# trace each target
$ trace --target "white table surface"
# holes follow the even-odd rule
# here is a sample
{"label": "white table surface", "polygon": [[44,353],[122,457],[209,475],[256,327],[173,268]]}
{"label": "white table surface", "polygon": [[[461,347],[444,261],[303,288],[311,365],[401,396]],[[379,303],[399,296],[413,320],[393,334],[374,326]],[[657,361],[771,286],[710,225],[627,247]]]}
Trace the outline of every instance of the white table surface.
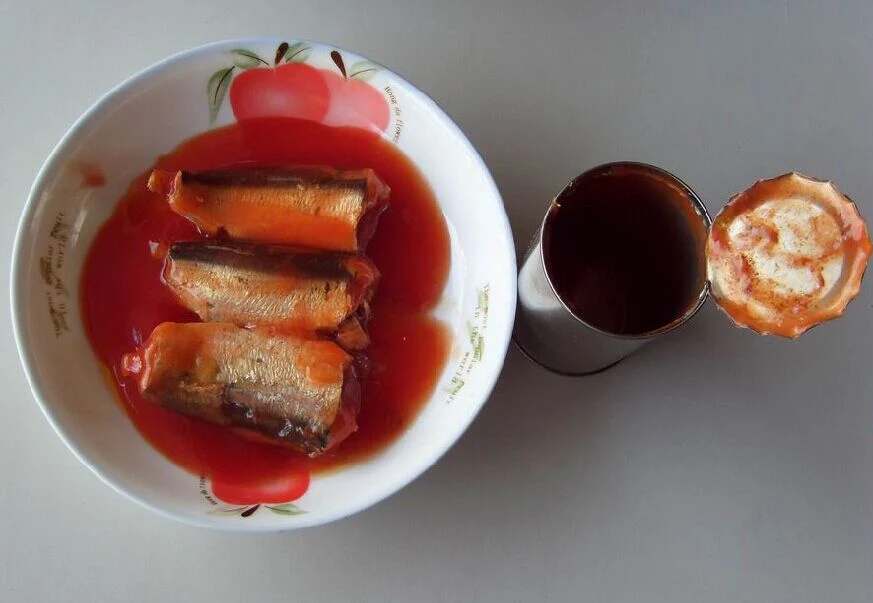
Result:
{"label": "white table surface", "polygon": [[[567,601],[664,603],[741,602],[870,602],[873,593],[873,283],[843,318],[788,344],[734,329],[710,306],[684,329],[600,376],[574,380],[546,374],[512,349],[494,395],[468,433],[440,463],[402,492],[358,516],[321,528],[271,535],[217,533],[161,519],[109,490],[67,451],[33,402],[18,362],[8,318],[0,322],[0,601]],[[547,201],[570,177],[600,162],[624,158],[652,162],[680,175],[716,210],[733,191],[792,169],[835,180],[873,219],[873,3],[828,1],[617,0],[545,2],[385,0],[287,0],[87,1],[0,0],[0,234],[4,282],[17,219],[40,163],[72,122],[101,94],[133,72],[178,50],[218,39],[260,34],[315,38],[355,49],[405,74],[443,105],[481,150],[502,190],[519,247],[527,240]]]}

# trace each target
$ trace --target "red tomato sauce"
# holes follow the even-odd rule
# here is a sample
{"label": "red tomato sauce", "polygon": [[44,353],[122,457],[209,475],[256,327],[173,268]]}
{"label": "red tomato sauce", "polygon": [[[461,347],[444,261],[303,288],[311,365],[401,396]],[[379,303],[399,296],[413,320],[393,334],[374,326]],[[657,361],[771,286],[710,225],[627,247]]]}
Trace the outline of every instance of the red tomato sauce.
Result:
{"label": "red tomato sauce", "polygon": [[[370,369],[362,381],[362,398],[357,433],[315,460],[287,449],[246,440],[225,429],[186,417],[141,398],[134,379],[122,376],[121,356],[136,349],[159,323],[166,321],[198,321],[199,317],[182,307],[161,280],[162,261],[152,256],[152,247],[172,241],[208,238],[185,219],[171,212],[165,198],[146,190],[149,171],[135,178],[92,244],[82,275],[82,306],[85,325],[96,356],[108,368],[125,410],[141,434],[166,457],[189,471],[212,478],[214,493],[227,490],[235,501],[245,499],[249,487],[278,500],[300,497],[308,485],[308,473],[328,470],[366,458],[385,448],[411,424],[435,387],[450,352],[450,336],[445,326],[430,316],[445,287],[450,261],[449,232],[433,193],[416,166],[393,145],[361,129],[333,128],[309,121],[284,118],[265,118],[241,122],[196,136],[156,161],[154,168],[198,170],[265,165],[327,165],[341,169],[372,168],[391,187],[391,200],[366,251],[382,274],[370,322],[371,346],[367,351]],[[295,486],[284,493],[270,491],[280,487],[284,480]]]}

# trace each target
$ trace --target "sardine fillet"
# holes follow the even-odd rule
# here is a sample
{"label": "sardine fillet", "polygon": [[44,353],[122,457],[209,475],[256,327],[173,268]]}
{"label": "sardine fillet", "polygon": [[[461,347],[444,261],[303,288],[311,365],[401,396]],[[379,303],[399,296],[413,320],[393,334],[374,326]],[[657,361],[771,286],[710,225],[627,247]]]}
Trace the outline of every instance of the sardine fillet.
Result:
{"label": "sardine fillet", "polygon": [[282,247],[241,244],[221,244],[198,242],[184,242],[170,245],[163,271],[164,282],[173,290],[183,305],[195,312],[205,321],[227,321],[242,326],[269,326],[291,331],[335,335],[342,324],[357,313],[372,297],[379,273],[372,263],[364,257],[346,253],[309,251]]}
{"label": "sardine fillet", "polygon": [[153,171],[148,184],[150,190],[167,196],[172,210],[189,219],[208,234],[226,232],[230,238],[272,243],[296,245],[329,250],[356,251],[363,249],[375,229],[376,221],[388,202],[389,188],[370,170],[339,171],[328,168],[298,168],[289,170],[269,169],[170,172],[161,170]]}
{"label": "sardine fillet", "polygon": [[229,323],[161,323],[153,332],[140,350],[124,358],[124,371],[138,376],[138,386],[144,397],[183,414],[219,425],[240,428],[281,444],[289,445],[311,456],[316,456],[339,441],[331,429],[342,413],[344,424],[352,420],[352,425],[343,425],[343,437],[355,430],[354,419],[359,408],[360,392],[351,357],[333,342],[301,339],[293,336],[273,333],[263,329],[244,329]]}
{"label": "sardine fillet", "polygon": [[369,334],[364,326],[363,322],[366,318],[358,316],[351,316],[339,326],[334,337],[335,341],[342,347],[347,350],[356,351],[361,351],[370,346],[370,339]]}

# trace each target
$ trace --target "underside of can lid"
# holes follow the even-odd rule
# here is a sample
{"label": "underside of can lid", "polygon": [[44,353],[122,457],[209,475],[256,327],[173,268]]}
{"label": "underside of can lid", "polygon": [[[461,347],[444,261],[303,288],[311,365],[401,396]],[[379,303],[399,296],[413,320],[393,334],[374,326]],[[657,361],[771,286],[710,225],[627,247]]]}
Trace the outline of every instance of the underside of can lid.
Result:
{"label": "underside of can lid", "polygon": [[759,181],[749,189],[733,197],[713,222],[707,242],[707,271],[714,299],[736,324],[760,333],[795,338],[813,326],[842,315],[847,305],[858,293],[871,250],[867,228],[855,204],[831,183],[816,180],[794,172],[772,179]]}

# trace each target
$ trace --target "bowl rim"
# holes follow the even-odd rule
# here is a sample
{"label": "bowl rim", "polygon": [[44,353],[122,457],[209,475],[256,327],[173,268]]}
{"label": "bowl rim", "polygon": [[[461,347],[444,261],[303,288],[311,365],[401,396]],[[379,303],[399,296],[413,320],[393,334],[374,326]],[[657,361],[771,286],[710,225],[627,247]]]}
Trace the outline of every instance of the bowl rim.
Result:
{"label": "bowl rim", "polygon": [[35,372],[36,358],[26,332],[24,289],[23,248],[29,235],[27,230],[34,217],[39,197],[63,152],[80,131],[129,87],[147,80],[178,63],[197,56],[241,46],[277,43],[288,39],[334,49],[379,63],[361,54],[330,43],[294,37],[266,37],[231,38],[200,45],[174,53],[159,61],[137,71],[103,94],[69,127],[42,164],[31,186],[16,229],[11,258],[10,281],[10,305],[14,340],[25,375],[35,401],[59,438],[78,460],[113,490],[136,504],[171,520],[190,525],[224,531],[247,532],[278,532],[322,525],[355,515],[392,496],[426,472],[447,453],[467,430],[490,397],[502,370],[511,340],[517,300],[517,261],[512,233],[502,196],[484,159],[453,119],[436,101],[396,71],[382,65],[401,84],[418,95],[419,101],[440,117],[450,131],[464,146],[486,179],[486,184],[500,204],[497,219],[490,227],[499,229],[506,243],[507,262],[502,263],[507,274],[503,276],[510,285],[510,320],[493,337],[500,346],[495,368],[484,380],[482,397],[453,435],[422,460],[420,465],[371,495],[346,508],[306,521],[305,516],[288,525],[246,524],[239,522],[218,522],[201,515],[181,513],[169,510],[154,499],[144,497],[116,483],[89,454],[83,451],[55,414],[52,404]]}

